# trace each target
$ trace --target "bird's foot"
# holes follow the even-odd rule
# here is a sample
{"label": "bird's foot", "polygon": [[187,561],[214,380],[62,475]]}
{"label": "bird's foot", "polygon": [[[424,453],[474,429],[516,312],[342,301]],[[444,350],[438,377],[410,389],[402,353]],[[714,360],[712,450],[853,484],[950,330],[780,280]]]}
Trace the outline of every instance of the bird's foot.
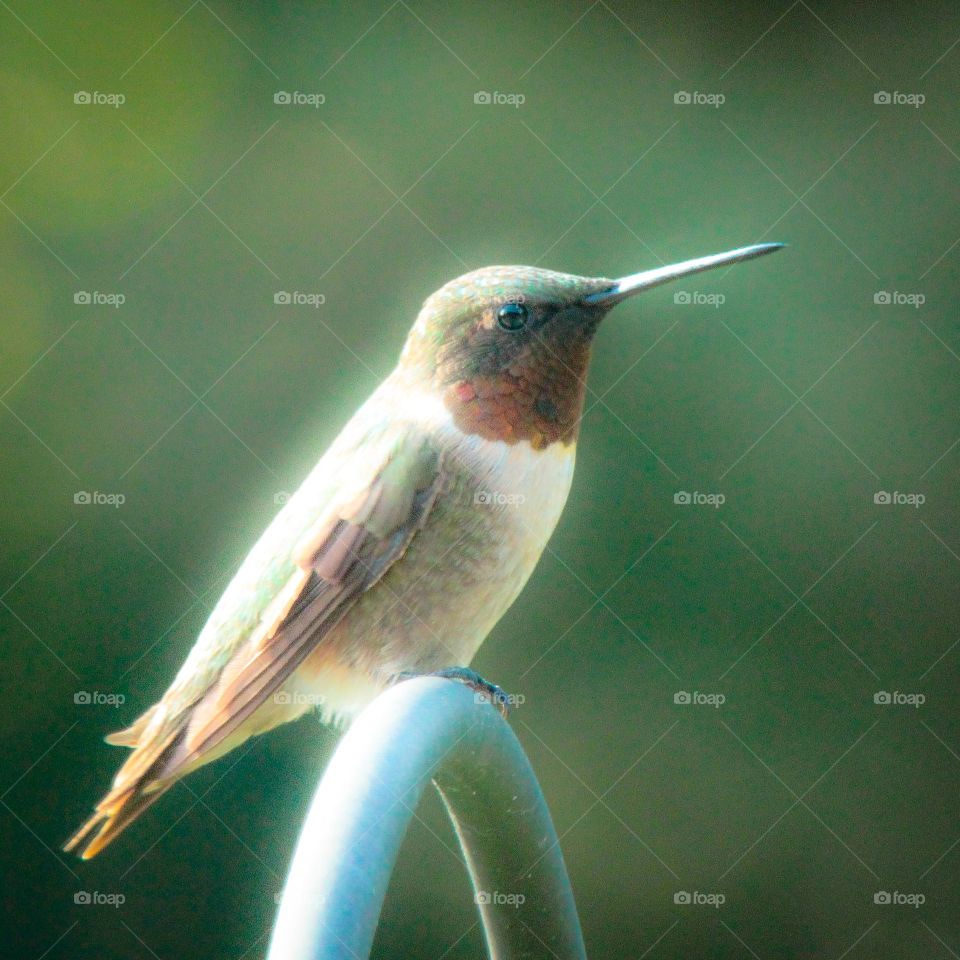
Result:
{"label": "bird's foot", "polygon": [[482,700],[492,702],[506,719],[508,715],[511,698],[501,687],[486,680],[475,671],[466,667],[451,667],[425,673],[419,673],[411,671],[402,672],[395,677],[397,682],[420,676],[435,676],[460,682],[471,688],[475,693],[478,703]]}

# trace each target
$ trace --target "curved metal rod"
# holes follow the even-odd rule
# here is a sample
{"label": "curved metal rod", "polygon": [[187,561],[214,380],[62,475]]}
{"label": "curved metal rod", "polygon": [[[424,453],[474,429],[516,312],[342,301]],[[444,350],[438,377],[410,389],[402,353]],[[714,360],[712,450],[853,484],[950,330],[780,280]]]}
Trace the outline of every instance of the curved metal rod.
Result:
{"label": "curved metal rod", "polygon": [[550,815],[532,768],[512,730],[489,702],[481,702],[465,684],[424,676],[400,683],[380,695],[355,721],[339,745],[319,785],[294,853],[267,960],[362,960],[369,956],[388,883],[407,827],[427,783],[434,779],[456,827],[473,884],[491,958],[553,957],[557,960],[585,960],[585,951],[572,892]]}

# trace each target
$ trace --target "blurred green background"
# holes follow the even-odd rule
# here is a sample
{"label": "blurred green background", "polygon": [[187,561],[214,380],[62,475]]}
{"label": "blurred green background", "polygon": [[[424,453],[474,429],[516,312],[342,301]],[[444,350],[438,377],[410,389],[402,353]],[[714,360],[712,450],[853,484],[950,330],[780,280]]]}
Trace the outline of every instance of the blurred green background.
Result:
{"label": "blurred green background", "polygon": [[[262,957],[293,843],[336,735],[308,718],[192,776],[96,861],[84,865],[57,851],[107,785],[121,754],[100,741],[161,695],[229,577],[282,501],[393,362],[421,301],[448,278],[489,263],[524,263],[608,277],[761,240],[789,241],[786,253],[653,292],[618,309],[599,334],[573,492],[566,514],[528,589],[481,649],[476,668],[526,700],[511,721],[535,765],[558,825],[592,958],[932,958],[960,953],[960,717],[955,709],[960,647],[958,234],[960,10],[952,3],[489,3],[87,3],[1,2],[0,291],[6,314],[1,362],[0,619],[4,649],[1,793],[8,955],[23,958]],[[375,957],[467,958],[483,952],[471,892],[440,804],[431,796],[410,833],[385,906]],[[122,907],[74,904],[79,890],[124,895]],[[722,507],[675,504],[677,491],[724,494]],[[721,908],[674,903],[678,891],[723,894]],[[323,295],[322,307],[274,304],[277,291]],[[874,704],[877,691],[924,695],[922,706]],[[722,707],[674,703],[679,691],[724,695]],[[923,905],[874,904],[877,891],[924,895]],[[74,503],[78,491],[124,495],[123,506]],[[522,106],[474,103],[478,91],[523,95]],[[877,491],[924,495],[923,505],[873,503]],[[82,691],[124,696],[122,707],[74,702]],[[324,94],[323,105],[274,103],[276,93]]]}

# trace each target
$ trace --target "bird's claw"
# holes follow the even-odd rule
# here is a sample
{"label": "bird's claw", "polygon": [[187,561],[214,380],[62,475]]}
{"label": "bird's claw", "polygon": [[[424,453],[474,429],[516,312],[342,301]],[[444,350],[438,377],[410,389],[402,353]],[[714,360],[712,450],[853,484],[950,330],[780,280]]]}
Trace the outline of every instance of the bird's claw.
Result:
{"label": "bird's claw", "polygon": [[457,681],[469,687],[474,691],[477,702],[490,702],[496,707],[504,718],[508,718],[509,710],[510,696],[499,686],[486,680],[474,670],[466,667],[451,667],[423,674],[408,670],[397,675],[396,682],[420,676],[434,676]]}

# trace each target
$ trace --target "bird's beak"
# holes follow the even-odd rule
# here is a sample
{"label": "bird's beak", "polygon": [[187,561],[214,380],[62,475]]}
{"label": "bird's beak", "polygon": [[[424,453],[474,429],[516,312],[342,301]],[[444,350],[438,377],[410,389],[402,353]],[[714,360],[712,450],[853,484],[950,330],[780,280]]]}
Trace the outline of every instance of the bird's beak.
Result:
{"label": "bird's beak", "polygon": [[722,253],[689,260],[656,268],[617,279],[610,288],[584,297],[584,302],[591,305],[612,306],[633,295],[656,286],[683,277],[722,266],[750,259],[770,253],[783,248],[783,243],[764,243],[745,247]]}

